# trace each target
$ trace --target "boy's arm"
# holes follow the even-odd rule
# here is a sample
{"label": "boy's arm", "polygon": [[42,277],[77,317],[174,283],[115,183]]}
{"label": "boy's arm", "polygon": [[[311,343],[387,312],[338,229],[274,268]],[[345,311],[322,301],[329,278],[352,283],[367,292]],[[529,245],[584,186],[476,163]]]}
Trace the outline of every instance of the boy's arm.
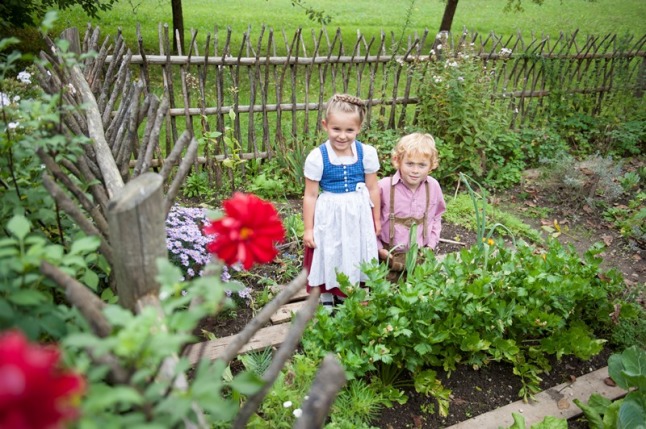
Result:
{"label": "boy's arm", "polygon": [[373,211],[373,219],[375,227],[375,232],[378,237],[381,232],[381,211],[380,190],[378,184],[378,179],[376,173],[369,173],[365,175],[365,180],[366,186],[369,191],[371,201],[373,205],[372,209]]}
{"label": "boy's arm", "polygon": [[316,246],[313,235],[314,217],[314,212],[316,201],[318,197],[319,187],[319,182],[305,178],[305,190],[303,202],[303,211],[304,233],[303,243],[306,247],[315,248]]}
{"label": "boy's arm", "polygon": [[442,214],[446,211],[446,206],[440,186],[438,185],[431,190],[431,195],[437,195],[436,204],[434,205],[435,209],[433,213],[429,213],[428,223],[428,228],[429,234],[427,246],[432,249],[436,247],[440,239]]}

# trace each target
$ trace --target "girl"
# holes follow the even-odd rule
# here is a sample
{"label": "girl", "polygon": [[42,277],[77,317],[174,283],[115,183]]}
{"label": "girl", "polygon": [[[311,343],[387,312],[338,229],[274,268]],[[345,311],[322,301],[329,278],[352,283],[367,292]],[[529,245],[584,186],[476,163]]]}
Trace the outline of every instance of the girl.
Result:
{"label": "girl", "polygon": [[381,229],[379,193],[377,174],[379,163],[376,150],[355,140],[362,126],[366,110],[364,103],[359,98],[346,94],[336,94],[328,102],[322,125],[328,135],[328,140],[310,153],[306,159],[304,173],[306,180],[303,207],[305,258],[304,264],[309,273],[307,291],[314,287],[321,287],[321,304],[328,306],[334,305],[334,297],[345,298],[345,294],[340,290],[336,278],[338,270],[348,276],[350,283],[360,282],[366,278],[360,270],[360,264],[378,257],[376,236]]}

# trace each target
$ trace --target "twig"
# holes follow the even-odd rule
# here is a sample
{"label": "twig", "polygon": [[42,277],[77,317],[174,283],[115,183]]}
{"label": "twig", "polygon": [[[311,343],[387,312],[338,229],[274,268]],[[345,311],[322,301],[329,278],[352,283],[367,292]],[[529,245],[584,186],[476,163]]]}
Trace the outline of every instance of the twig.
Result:
{"label": "twig", "polygon": [[341,365],[333,354],[328,354],[324,359],[322,363],[306,399],[302,405],[302,416],[295,421],[293,429],[317,429],[322,428],[335,398],[338,392],[346,382],[345,371]]}
{"label": "twig", "polygon": [[41,148],[38,148],[37,154],[46,167],[51,171],[55,178],[65,185],[65,186],[76,198],[84,209],[91,214],[97,228],[103,237],[107,237],[109,228],[107,221],[102,214],[98,205],[91,202],[85,194],[61,169],[54,159]]}
{"label": "twig", "polygon": [[174,179],[169,188],[165,198],[165,215],[167,216],[182,185],[192,166],[193,161],[196,159],[199,145],[196,139],[193,137],[190,143],[185,156],[182,160]]}
{"label": "twig", "polygon": [[102,311],[106,304],[84,285],[55,266],[43,260],[40,265],[40,271],[46,276],[65,289],[67,300],[78,309],[90,325],[97,336],[101,337],[105,337],[109,335],[112,328],[110,324],[103,314]]}
{"label": "twig", "polygon": [[305,305],[298,310],[294,321],[284,341],[274,356],[269,367],[262,377],[265,382],[260,391],[249,397],[239,412],[233,425],[233,429],[244,429],[250,417],[257,409],[277,378],[286,361],[292,356],[294,351],[298,345],[307,324],[313,316],[318,305],[320,292],[319,288],[316,288],[310,295]]}
{"label": "twig", "polygon": [[67,213],[78,225],[86,234],[96,236],[101,240],[100,249],[101,251],[109,263],[112,264],[113,262],[112,248],[93,223],[84,216],[79,208],[62,190],[53,180],[49,175],[43,173],[43,183],[45,187],[61,209]]}
{"label": "twig", "polygon": [[[307,272],[304,270],[289,284],[270,302],[248,323],[242,331],[237,334],[222,353],[220,359],[228,363],[237,356],[239,351],[253,336],[260,329],[270,320],[271,316],[295,294],[299,290],[305,286],[307,278]],[[205,350],[205,346],[200,352],[199,358],[201,358]]]}
{"label": "twig", "polygon": [[459,245],[466,246],[467,244],[462,242],[456,241],[453,240],[440,238],[439,241],[442,242]]}

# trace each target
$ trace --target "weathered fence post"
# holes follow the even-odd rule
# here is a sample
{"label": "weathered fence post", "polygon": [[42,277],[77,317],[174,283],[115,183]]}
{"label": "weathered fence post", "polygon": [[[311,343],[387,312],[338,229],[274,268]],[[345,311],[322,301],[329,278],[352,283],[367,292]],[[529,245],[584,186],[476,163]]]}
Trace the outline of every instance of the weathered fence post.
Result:
{"label": "weathered fence post", "polygon": [[160,257],[167,257],[166,242],[164,200],[162,190],[163,177],[155,173],[145,173],[127,183],[121,191],[111,199],[108,208],[108,217],[110,232],[110,240],[114,245],[114,266],[119,302],[123,306],[135,311],[147,304],[157,305],[159,286],[155,279],[157,272],[156,260]]}

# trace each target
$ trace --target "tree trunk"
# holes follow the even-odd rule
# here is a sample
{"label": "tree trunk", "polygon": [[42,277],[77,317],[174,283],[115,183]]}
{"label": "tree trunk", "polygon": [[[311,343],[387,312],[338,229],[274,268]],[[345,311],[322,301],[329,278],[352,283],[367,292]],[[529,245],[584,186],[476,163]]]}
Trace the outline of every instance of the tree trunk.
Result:
{"label": "tree trunk", "polygon": [[447,0],[446,6],[439,30],[439,32],[450,32],[451,30],[452,23],[455,13],[457,6],[459,0]]}
{"label": "tree trunk", "polygon": [[179,39],[181,52],[184,53],[184,25],[183,21],[182,0],[171,0],[172,9],[173,31],[173,50],[175,53],[179,53],[178,48],[177,34],[179,34]]}

